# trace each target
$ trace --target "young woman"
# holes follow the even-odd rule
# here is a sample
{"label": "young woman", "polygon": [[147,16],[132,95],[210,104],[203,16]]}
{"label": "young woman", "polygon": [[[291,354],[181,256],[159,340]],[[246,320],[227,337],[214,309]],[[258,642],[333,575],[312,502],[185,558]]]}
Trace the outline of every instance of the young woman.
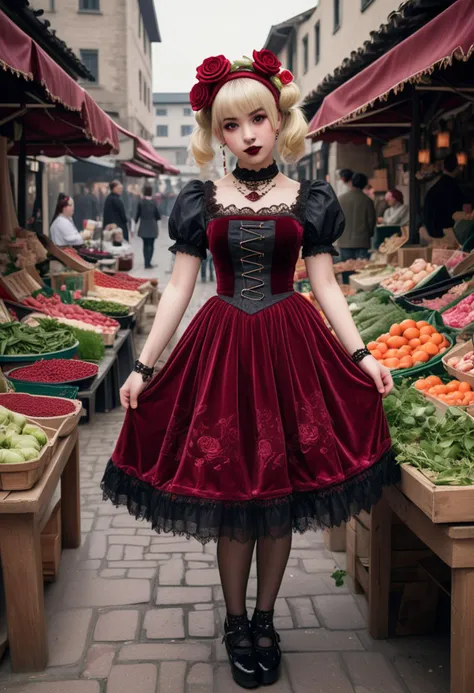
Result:
{"label": "young woman", "polygon": [[155,240],[158,236],[158,222],[161,217],[156,203],[152,198],[152,186],[146,185],[143,189],[143,198],[138,204],[137,210],[135,218],[135,222],[139,224],[138,236],[143,239],[143,245],[144,263],[145,269],[149,269],[153,268],[152,261]]}
{"label": "young woman", "polygon": [[55,211],[50,227],[50,239],[58,246],[79,246],[84,244],[83,238],[76,227],[73,220],[74,208],[74,202],[72,198],[66,195],[61,194],[58,199],[57,205]]}
{"label": "young woman", "polygon": [[[213,137],[238,157],[238,167],[216,183],[192,181],[181,192],[169,220],[177,263],[160,301],[153,327],[133,372],[121,390],[121,400],[127,411],[124,426],[102,482],[104,497],[125,505],[138,518],[146,518],[158,532],[174,532],[205,542],[218,540],[217,555],[227,612],[224,637],[235,681],[248,688],[277,681],[280,662],[279,637],[273,626],[273,609],[290,552],[292,532],[338,525],[379,499],[383,486],[399,479],[381,401],[392,387],[391,373],[368,353],[358,333],[332,269],[333,243],[343,232],[344,219],[332,188],[323,181],[297,183],[280,173],[272,157],[276,143],[282,159],[294,161],[303,153],[306,124],[298,107],[299,93],[289,73],[269,50],[262,50],[232,65],[224,56],[209,58],[198,68],[198,83],[190,94],[198,125],[190,142],[196,162],[202,167],[214,157]],[[155,364],[186,311],[207,247],[213,253],[217,276],[217,293],[197,312],[163,368],[147,388]],[[339,338],[333,337],[312,305],[293,289],[294,266],[302,249],[313,291]],[[246,609],[246,587],[256,544],[258,584],[256,609],[249,624]]]}

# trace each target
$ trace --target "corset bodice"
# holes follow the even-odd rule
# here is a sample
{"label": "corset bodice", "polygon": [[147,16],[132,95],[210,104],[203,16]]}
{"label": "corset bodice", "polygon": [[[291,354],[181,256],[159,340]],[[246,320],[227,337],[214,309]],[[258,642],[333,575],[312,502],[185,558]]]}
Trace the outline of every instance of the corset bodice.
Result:
{"label": "corset bodice", "polygon": [[213,256],[217,281],[217,294],[223,299],[248,313],[255,313],[290,295],[293,291],[294,268],[299,255],[303,231],[301,225],[297,219],[291,216],[260,216],[240,215],[233,217],[223,217],[212,219],[207,225],[207,239],[209,248]]}

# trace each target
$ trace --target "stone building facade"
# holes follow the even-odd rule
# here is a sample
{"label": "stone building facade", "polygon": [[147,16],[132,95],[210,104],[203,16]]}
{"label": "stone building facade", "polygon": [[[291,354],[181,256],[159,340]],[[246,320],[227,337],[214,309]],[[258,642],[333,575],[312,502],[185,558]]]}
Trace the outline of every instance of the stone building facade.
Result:
{"label": "stone building facade", "polygon": [[35,9],[43,8],[51,26],[76,53],[96,77],[96,83],[84,82],[83,86],[100,106],[117,122],[134,133],[148,140],[153,140],[154,120],[152,83],[152,44],[161,41],[153,0],[34,0]]}

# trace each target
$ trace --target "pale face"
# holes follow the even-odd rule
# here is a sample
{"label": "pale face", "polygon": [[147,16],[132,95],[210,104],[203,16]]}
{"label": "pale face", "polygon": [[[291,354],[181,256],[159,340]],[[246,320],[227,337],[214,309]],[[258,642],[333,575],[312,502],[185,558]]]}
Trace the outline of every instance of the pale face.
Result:
{"label": "pale face", "polygon": [[[222,131],[225,143],[229,149],[237,158],[241,167],[253,169],[258,169],[270,165],[273,160],[273,150],[276,138],[276,132],[273,128],[265,110],[261,108],[248,114],[224,119],[222,126]],[[278,119],[278,128],[281,123],[281,118],[279,114]]]}
{"label": "pale face", "polygon": [[385,196],[385,200],[390,207],[392,207],[399,203],[397,202],[395,197],[389,192],[387,192]]}
{"label": "pale face", "polygon": [[123,191],[123,186],[121,183],[114,188],[113,192],[118,195],[121,195]]}
{"label": "pale face", "polygon": [[63,209],[63,215],[68,217],[72,217],[74,213],[74,202],[72,198],[70,198],[68,203]]}

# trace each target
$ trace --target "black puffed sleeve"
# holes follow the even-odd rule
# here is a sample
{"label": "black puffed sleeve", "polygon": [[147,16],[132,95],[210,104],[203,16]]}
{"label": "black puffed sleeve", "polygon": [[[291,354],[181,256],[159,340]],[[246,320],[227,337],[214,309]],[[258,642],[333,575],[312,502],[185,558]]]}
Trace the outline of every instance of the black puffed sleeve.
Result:
{"label": "black puffed sleeve", "polygon": [[304,230],[302,248],[302,258],[323,253],[328,253],[332,255],[338,255],[332,244],[343,234],[345,223],[344,214],[332,187],[326,181],[314,180],[310,185],[307,198],[304,219]]}
{"label": "black puffed sleeve", "polygon": [[176,200],[169,218],[169,236],[175,242],[169,249],[172,253],[181,252],[205,259],[207,246],[204,195],[204,182],[197,180],[192,180],[183,187]]}

